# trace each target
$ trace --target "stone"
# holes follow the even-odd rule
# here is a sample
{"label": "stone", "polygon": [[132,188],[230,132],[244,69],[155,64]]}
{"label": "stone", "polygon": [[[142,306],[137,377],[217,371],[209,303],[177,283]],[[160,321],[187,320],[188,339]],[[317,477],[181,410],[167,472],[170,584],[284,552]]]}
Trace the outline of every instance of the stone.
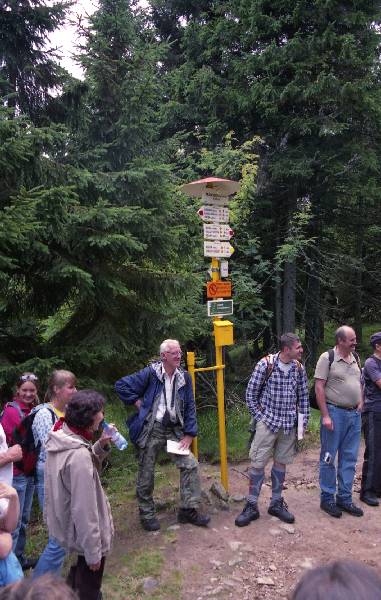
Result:
{"label": "stone", "polygon": [[211,559],[209,562],[213,567],[218,568],[222,567],[224,563],[218,560]]}
{"label": "stone", "polygon": [[228,566],[233,567],[234,567],[243,562],[243,559],[240,557],[235,557],[228,562]]}
{"label": "stone", "polygon": [[147,577],[143,579],[143,591],[144,593],[148,593],[155,589],[159,586],[159,582],[156,578],[152,577]]}
{"label": "stone", "polygon": [[221,585],[209,591],[204,595],[209,596],[215,596],[219,594],[224,591],[223,585],[222,587]]}
{"label": "stone", "polygon": [[282,533],[280,529],[274,528],[270,528],[269,531],[270,535],[275,536],[273,537],[281,535],[281,533]]}
{"label": "stone", "polygon": [[268,577],[258,577],[256,580],[256,582],[260,585],[274,586],[275,584],[275,583],[272,578]]}
{"label": "stone", "polygon": [[239,541],[229,541],[228,544],[231,550],[235,552],[236,551],[238,551],[243,544],[243,542]]}
{"label": "stone", "polygon": [[272,571],[276,571],[277,569],[277,568],[274,564],[270,564],[269,567],[270,570]]}
{"label": "stone", "polygon": [[315,483],[311,482],[309,483],[305,486],[309,489],[313,489],[317,488],[317,485]]}
{"label": "stone", "polygon": [[314,567],[314,563],[312,559],[308,557],[305,557],[299,564],[302,568],[309,569],[313,568]]}
{"label": "stone", "polygon": [[168,526],[167,530],[170,530],[171,531],[180,529],[180,525],[176,524],[175,524]]}
{"label": "stone", "polygon": [[211,486],[210,490],[216,497],[225,502],[228,502],[229,498],[229,494],[228,493],[225,489],[220,482],[214,481]]}
{"label": "stone", "polygon": [[246,500],[246,496],[244,495],[238,495],[240,494],[231,496],[231,500],[234,502],[238,502],[236,503],[242,502]]}
{"label": "stone", "polygon": [[287,533],[291,534],[295,534],[295,528],[293,525],[286,523],[284,523],[279,526],[279,527],[284,530],[288,532]]}

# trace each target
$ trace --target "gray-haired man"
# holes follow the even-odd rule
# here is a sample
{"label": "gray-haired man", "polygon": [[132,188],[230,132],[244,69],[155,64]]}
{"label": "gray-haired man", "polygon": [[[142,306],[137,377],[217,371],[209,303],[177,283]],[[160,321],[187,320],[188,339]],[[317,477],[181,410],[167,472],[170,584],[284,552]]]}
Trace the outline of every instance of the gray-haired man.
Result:
{"label": "gray-haired man", "polygon": [[[162,342],[160,349],[160,361],[155,362],[138,372],[120,379],[115,385],[116,392],[126,405],[135,405],[137,412],[128,420],[130,437],[139,450],[139,469],[137,481],[137,496],[142,526],[148,531],[156,531],[161,527],[155,515],[155,508],[152,495],[154,487],[154,469],[159,452],[165,448],[168,440],[179,441],[180,449],[188,450],[197,432],[197,424],[191,377],[180,366],[182,352],[178,341],[169,339]],[[187,455],[170,454],[180,472],[180,491],[181,501],[178,516],[179,522],[202,526],[206,526],[211,518],[199,514],[197,509],[200,503],[201,493],[197,460],[191,452]]]}

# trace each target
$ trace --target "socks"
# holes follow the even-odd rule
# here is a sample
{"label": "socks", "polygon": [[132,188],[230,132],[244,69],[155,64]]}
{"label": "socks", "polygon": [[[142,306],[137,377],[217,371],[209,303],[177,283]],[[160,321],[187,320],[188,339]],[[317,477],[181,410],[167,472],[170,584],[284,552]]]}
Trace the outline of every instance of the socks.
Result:
{"label": "socks", "polygon": [[251,468],[250,473],[249,494],[247,497],[247,501],[254,504],[257,503],[258,499],[264,479],[265,474],[264,469],[259,469]]}
{"label": "socks", "polygon": [[272,489],[272,493],[271,504],[273,504],[282,497],[283,484],[285,479],[285,469],[281,470],[273,466],[271,471]]}

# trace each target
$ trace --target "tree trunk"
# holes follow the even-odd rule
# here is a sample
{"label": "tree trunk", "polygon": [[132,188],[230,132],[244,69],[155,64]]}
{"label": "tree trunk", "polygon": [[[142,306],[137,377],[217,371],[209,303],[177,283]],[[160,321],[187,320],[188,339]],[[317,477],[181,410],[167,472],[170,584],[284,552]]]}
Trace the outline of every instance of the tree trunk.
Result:
{"label": "tree trunk", "polygon": [[308,271],[307,287],[305,305],[305,349],[306,365],[309,367],[315,366],[317,360],[318,347],[321,335],[321,318],[322,314],[321,307],[321,296],[320,273],[319,263],[314,260],[315,250],[313,247],[310,252],[311,258],[311,262]]}
{"label": "tree trunk", "polygon": [[363,284],[363,238],[364,236],[362,220],[363,201],[360,197],[358,207],[359,213],[358,213],[356,237],[356,257],[358,261],[358,266],[354,275],[355,280],[354,291],[355,291],[354,298],[354,328],[356,332],[357,342],[362,343],[362,306]]}
{"label": "tree trunk", "polygon": [[295,331],[295,305],[296,299],[295,295],[296,279],[296,260],[295,258],[291,261],[285,262],[284,267],[283,299],[283,317],[282,321],[283,325],[283,331],[282,333]]}

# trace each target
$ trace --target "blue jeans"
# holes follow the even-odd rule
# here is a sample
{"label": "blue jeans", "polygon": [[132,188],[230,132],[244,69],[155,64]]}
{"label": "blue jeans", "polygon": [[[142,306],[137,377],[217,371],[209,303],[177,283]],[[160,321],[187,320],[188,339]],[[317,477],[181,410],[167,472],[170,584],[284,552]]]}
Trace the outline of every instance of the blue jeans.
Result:
{"label": "blue jeans", "polygon": [[37,466],[35,480],[35,486],[37,494],[39,504],[41,512],[43,512],[44,504],[44,468],[39,466]]}
{"label": "blue jeans", "polygon": [[20,514],[17,526],[12,534],[13,544],[13,551],[21,563],[24,559],[24,552],[26,541],[26,530],[29,520],[32,506],[34,490],[34,476],[27,476],[23,474],[20,474],[13,477],[13,486],[16,490],[18,494],[20,507]]}
{"label": "blue jeans", "polygon": [[[346,410],[327,404],[328,411],[333,423],[334,430],[330,431],[321,424],[320,434],[321,442],[320,465],[321,502],[335,502],[336,484],[337,490],[336,500],[342,504],[348,504],[352,502],[352,488],[360,443],[361,427],[361,414],[356,410]],[[337,472],[335,464],[337,454]],[[324,461],[325,456],[330,462]]]}
{"label": "blue jeans", "polygon": [[[55,574],[60,575],[66,552],[53,537],[49,537],[48,543],[43,551],[33,572],[33,578],[36,578],[49,572]],[[44,501],[44,468],[38,465],[36,472],[36,489],[41,510],[43,511]]]}
{"label": "blue jeans", "polygon": [[0,559],[0,588],[5,586],[16,582],[20,580],[24,577],[22,569],[20,564],[14,553],[11,551],[8,556],[4,559]]}
{"label": "blue jeans", "polygon": [[52,573],[58,575],[60,575],[66,552],[64,548],[53,537],[49,537],[48,543],[43,551],[33,572],[33,579],[48,573]]}

